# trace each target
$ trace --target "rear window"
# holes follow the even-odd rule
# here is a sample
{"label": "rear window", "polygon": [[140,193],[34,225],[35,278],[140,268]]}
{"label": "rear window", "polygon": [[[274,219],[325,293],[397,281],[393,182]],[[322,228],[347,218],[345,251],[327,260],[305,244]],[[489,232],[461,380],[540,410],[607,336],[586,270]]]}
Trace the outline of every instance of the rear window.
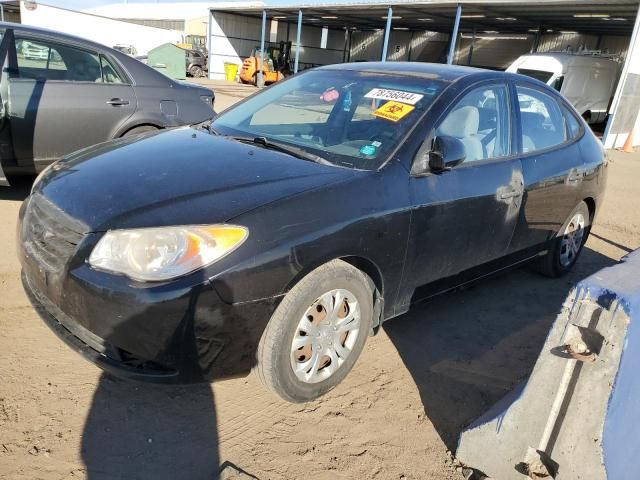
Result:
{"label": "rear window", "polygon": [[558,102],[546,94],[538,90],[521,86],[517,86],[518,101],[520,112],[523,151],[526,153],[546,149],[561,144],[567,140],[567,130],[565,126],[565,120]]}
{"label": "rear window", "polygon": [[527,76],[541,81],[546,84],[550,80],[553,75],[553,72],[544,71],[540,70],[528,69],[522,69],[520,68],[515,71],[519,74]]}
{"label": "rear window", "polygon": [[77,82],[108,83],[125,83],[124,79],[110,60],[96,52],[73,46],[36,39],[16,38],[16,51],[20,78]]}
{"label": "rear window", "polygon": [[581,126],[578,120],[573,113],[570,112],[568,108],[563,105],[561,105],[562,112],[567,126],[568,134],[570,139],[576,138],[579,134],[581,130]]}

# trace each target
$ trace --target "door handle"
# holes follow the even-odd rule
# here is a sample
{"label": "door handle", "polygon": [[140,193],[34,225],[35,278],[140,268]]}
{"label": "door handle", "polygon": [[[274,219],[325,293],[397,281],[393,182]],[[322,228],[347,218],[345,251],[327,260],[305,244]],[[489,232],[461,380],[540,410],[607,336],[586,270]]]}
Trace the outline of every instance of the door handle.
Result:
{"label": "door handle", "polygon": [[105,103],[114,106],[124,106],[129,104],[129,102],[128,100],[124,100],[120,98],[113,98]]}

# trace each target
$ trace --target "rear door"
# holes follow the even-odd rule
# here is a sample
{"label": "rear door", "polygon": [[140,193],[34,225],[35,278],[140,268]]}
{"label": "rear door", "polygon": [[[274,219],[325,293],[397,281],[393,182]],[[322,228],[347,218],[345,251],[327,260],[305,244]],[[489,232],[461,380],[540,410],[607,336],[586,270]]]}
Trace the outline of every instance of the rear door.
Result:
{"label": "rear door", "polygon": [[129,79],[113,60],[91,49],[43,38],[17,35],[16,42],[18,76],[9,80],[9,115],[16,159],[19,165],[27,166],[35,164],[37,169],[71,152],[112,138],[119,127],[136,111],[136,98]]}
{"label": "rear door", "polygon": [[430,286],[417,292],[413,299],[425,297],[454,285],[460,278],[457,274],[482,266],[507,254],[520,210],[522,195],[522,174],[520,160],[512,155],[511,136],[512,124],[510,112],[511,94],[507,83],[493,82],[472,89],[462,96],[439,123],[434,134],[457,137],[465,145],[466,160],[461,164],[443,173],[411,178],[410,185],[414,205],[403,292],[410,297],[400,298],[400,304],[408,304],[414,288],[431,283]]}
{"label": "rear door", "polygon": [[547,242],[556,234],[578,202],[578,193],[581,187],[584,173],[584,167],[580,150],[576,140],[583,132],[581,124],[561,101],[540,89],[526,84],[517,84],[516,89],[517,115],[519,119],[518,126],[518,140],[525,184],[523,211],[514,235],[511,250],[529,254],[544,248]]}

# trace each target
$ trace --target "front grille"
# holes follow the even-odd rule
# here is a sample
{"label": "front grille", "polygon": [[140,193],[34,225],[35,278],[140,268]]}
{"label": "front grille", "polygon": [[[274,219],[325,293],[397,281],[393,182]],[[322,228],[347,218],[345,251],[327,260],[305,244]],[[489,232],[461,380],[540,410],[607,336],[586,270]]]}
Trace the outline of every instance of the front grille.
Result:
{"label": "front grille", "polygon": [[36,259],[45,269],[55,272],[59,272],[72,256],[81,240],[88,232],[88,228],[81,222],[71,217],[40,194],[35,194],[29,200],[22,227],[22,236],[24,247],[28,254]]}

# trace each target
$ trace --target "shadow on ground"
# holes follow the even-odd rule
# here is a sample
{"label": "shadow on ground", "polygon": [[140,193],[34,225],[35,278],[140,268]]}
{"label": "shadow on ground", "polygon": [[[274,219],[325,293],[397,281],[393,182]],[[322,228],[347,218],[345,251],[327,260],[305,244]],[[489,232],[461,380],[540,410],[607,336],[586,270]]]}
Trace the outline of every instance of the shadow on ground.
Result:
{"label": "shadow on ground", "polygon": [[184,386],[159,385],[126,381],[102,373],[86,422],[82,438],[81,455],[86,466],[87,480],[125,479],[130,480],[152,479],[156,480],[197,479],[215,480],[218,476],[219,460],[216,416],[212,391],[209,384],[199,384]]}
{"label": "shadow on ground", "polygon": [[515,386],[528,377],[537,359],[550,327],[561,307],[566,296],[574,284],[598,270],[616,262],[586,247],[572,273],[558,279],[545,278],[524,268],[481,282],[470,288],[445,295],[411,309],[408,313],[385,324],[384,328],[417,385],[426,414],[449,449],[455,451],[459,434],[463,429]]}

